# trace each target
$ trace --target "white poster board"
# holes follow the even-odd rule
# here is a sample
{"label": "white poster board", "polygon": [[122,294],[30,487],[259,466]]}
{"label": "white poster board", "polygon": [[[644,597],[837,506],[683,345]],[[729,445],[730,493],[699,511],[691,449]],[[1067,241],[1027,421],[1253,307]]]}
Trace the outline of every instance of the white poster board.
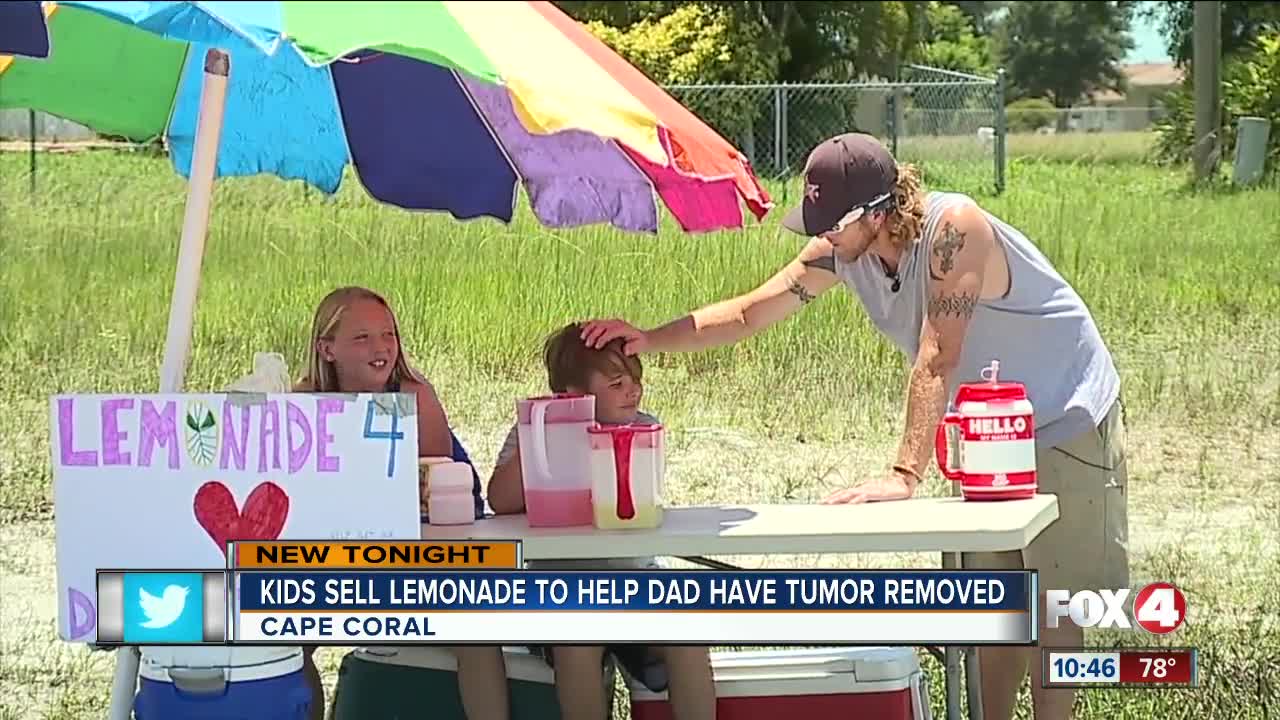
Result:
{"label": "white poster board", "polygon": [[96,569],[213,569],[226,567],[226,543],[231,540],[274,539],[417,539],[420,535],[416,407],[412,394],[213,393],[209,394],[61,395],[50,398],[60,638],[67,641],[96,642]]}

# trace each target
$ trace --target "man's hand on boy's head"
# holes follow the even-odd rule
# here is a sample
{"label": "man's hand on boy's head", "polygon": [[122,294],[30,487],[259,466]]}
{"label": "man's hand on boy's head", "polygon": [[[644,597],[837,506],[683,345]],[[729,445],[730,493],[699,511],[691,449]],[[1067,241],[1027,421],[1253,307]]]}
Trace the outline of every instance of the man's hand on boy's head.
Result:
{"label": "man's hand on boy's head", "polygon": [[620,338],[624,340],[623,352],[627,355],[634,355],[644,352],[648,346],[648,337],[646,332],[635,327],[624,320],[617,319],[594,320],[584,323],[581,334],[581,338],[588,347],[596,349],[602,348],[610,342]]}

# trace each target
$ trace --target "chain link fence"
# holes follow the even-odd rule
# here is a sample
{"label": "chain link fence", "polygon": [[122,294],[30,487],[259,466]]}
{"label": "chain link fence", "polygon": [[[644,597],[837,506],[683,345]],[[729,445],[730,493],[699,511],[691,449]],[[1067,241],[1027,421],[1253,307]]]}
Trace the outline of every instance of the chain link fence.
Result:
{"label": "chain link fence", "polygon": [[913,65],[904,67],[897,82],[876,82],[761,85],[672,85],[664,89],[742,150],[761,174],[783,179],[800,173],[811,147],[828,137],[855,129],[881,138],[901,160],[928,164],[930,173],[945,176],[949,183],[993,187],[998,193],[1004,190],[1005,94],[1003,74],[990,78]]}

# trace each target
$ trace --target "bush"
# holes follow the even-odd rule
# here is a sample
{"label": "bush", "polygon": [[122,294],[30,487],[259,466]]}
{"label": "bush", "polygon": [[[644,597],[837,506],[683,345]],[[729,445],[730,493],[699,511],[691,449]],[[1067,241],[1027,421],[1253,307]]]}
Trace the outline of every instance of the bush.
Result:
{"label": "bush", "polygon": [[[1269,173],[1280,171],[1280,32],[1271,32],[1259,36],[1244,54],[1227,60],[1223,70],[1223,107],[1221,149],[1224,156],[1230,156],[1236,141],[1236,122],[1240,117],[1253,116],[1268,119],[1272,126],[1267,152]],[[1165,162],[1181,163],[1191,160],[1194,141],[1194,104],[1193,79],[1187,78],[1182,87],[1166,96],[1162,104],[1167,116],[1155,126],[1158,137],[1156,147],[1157,158]]]}
{"label": "bush", "polygon": [[1049,100],[1041,98],[1026,98],[1010,103],[1006,109],[1008,131],[1013,132],[1034,132],[1044,127],[1053,127],[1057,121],[1058,111]]}

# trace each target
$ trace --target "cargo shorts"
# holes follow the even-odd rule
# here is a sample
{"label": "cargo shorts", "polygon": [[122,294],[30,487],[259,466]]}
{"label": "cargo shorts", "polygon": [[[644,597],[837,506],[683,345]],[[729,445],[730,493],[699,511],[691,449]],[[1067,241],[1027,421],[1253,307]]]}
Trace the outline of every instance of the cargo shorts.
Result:
{"label": "cargo shorts", "polygon": [[1057,495],[1059,517],[1022,551],[963,553],[962,561],[964,569],[1033,569],[1039,571],[1039,588],[1057,588],[1073,590],[1129,587],[1129,573],[1127,495],[1128,477],[1122,402],[1117,400],[1104,418],[1095,428],[1053,448],[1038,449],[1036,455],[1038,492]]}

